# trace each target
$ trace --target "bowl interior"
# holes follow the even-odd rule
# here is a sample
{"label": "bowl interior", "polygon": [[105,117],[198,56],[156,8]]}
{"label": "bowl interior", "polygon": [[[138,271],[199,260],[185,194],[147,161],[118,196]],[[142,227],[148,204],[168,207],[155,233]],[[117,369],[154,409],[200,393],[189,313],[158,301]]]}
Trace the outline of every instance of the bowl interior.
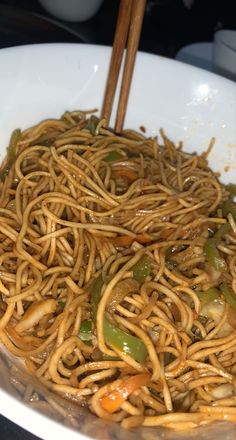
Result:
{"label": "bowl interior", "polygon": [[[183,140],[186,151],[193,152],[202,152],[206,149],[212,137],[216,138],[214,149],[210,156],[210,163],[215,171],[219,171],[224,182],[236,182],[236,85],[232,82],[210,73],[194,67],[160,57],[139,53],[137,60],[127,112],[125,126],[139,130],[140,126],[145,126],[147,135],[158,136],[160,127],[176,142]],[[0,160],[3,159],[11,131],[16,127],[25,128],[45,118],[58,117],[66,110],[101,108],[105,81],[109,64],[110,48],[73,44],[51,44],[43,45],[25,46],[0,50]],[[49,438],[63,432],[70,439],[74,438],[81,439],[85,437],[64,426],[60,426],[54,421],[34,411],[11,396],[11,388],[6,392],[0,389],[0,412],[40,437]],[[173,439],[191,438],[218,439],[216,433],[220,432],[228,439],[235,438],[235,428],[224,423],[218,428],[212,427],[190,434],[175,434],[166,431],[141,429],[136,432],[124,432],[116,427],[109,428],[112,433],[110,438],[133,440],[158,438]],[[86,432],[83,428],[84,412],[78,416],[79,430],[100,439],[106,438],[105,431],[109,425],[92,417],[89,420],[90,425]],[[113,111],[111,125],[115,119]]]}

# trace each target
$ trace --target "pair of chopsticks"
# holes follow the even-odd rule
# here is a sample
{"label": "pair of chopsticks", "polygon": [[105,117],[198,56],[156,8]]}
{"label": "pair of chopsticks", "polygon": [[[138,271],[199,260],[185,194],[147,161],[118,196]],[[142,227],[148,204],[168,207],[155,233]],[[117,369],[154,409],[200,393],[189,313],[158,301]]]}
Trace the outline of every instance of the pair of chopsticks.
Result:
{"label": "pair of chopsticks", "polygon": [[122,130],[127,106],[130,87],[135,63],[136,53],[138,49],[142,26],[146,2],[146,0],[121,0],[115,33],[111,58],[108,76],[101,115],[101,117],[106,119],[106,123],[108,126],[110,118],[119,75],[124,51],[127,42],[126,56],[122,81],[115,123],[115,132],[120,133]]}

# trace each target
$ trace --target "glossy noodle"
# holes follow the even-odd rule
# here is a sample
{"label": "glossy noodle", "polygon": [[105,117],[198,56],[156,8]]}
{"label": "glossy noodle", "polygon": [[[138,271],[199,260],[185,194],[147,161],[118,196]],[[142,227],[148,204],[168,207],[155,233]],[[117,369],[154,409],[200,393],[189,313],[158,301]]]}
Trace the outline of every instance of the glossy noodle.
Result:
{"label": "glossy noodle", "polygon": [[234,202],[236,185],[221,185],[218,176],[208,167],[207,153],[201,155],[184,153],[181,143],[174,146],[161,129],[159,141],[128,130],[117,136],[90,112],[66,112],[60,120],[46,120],[25,131],[14,130],[7,155],[0,171],[0,341],[14,355],[23,359],[29,371],[50,390],[86,406],[100,418],[120,423],[125,428],[140,426],[162,426],[176,430],[189,429],[217,420],[236,421],[236,206]]}

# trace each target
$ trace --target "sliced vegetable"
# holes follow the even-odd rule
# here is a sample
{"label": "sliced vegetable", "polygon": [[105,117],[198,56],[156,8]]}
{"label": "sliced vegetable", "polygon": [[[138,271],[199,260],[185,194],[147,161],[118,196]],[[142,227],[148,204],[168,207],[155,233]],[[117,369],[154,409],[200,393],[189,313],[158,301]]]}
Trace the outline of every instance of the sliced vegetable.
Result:
{"label": "sliced vegetable", "polygon": [[226,270],[227,266],[225,261],[224,258],[221,257],[219,252],[217,248],[216,249],[216,244],[213,239],[208,239],[208,240],[204,247],[204,250],[206,254],[209,264],[211,265],[217,270],[221,272],[227,271]]}
{"label": "sliced vegetable", "polygon": [[217,286],[219,283],[219,279],[221,276],[222,275],[221,272],[218,271],[212,266],[207,263],[205,263],[204,266],[205,271],[208,276],[209,280],[211,286]]}
{"label": "sliced vegetable", "polygon": [[236,296],[233,291],[232,289],[227,283],[223,282],[220,286],[221,293],[222,293],[224,297],[226,302],[236,311]]}
{"label": "sliced vegetable", "polygon": [[116,177],[117,178],[121,177],[126,178],[132,182],[138,179],[138,176],[136,172],[129,168],[122,166],[124,167],[117,167],[112,170],[112,177]]}
{"label": "sliced vegetable", "polygon": [[88,320],[83,320],[85,321],[82,321],[79,332],[79,338],[84,342],[90,342],[92,339],[92,322]]}
{"label": "sliced vegetable", "polygon": [[47,299],[38,301],[34,303],[32,303],[21,318],[16,325],[14,329],[19,333],[21,333],[28,330],[37,325],[42,318],[56,311],[57,303],[55,299],[49,298]]}
{"label": "sliced vegetable", "polygon": [[134,279],[138,281],[141,285],[149,275],[151,271],[151,266],[150,261],[146,255],[145,255],[132,267],[133,275]]}
{"label": "sliced vegetable", "polygon": [[210,393],[216,400],[221,399],[225,399],[234,396],[234,387],[233,385],[229,383],[227,383],[214,387],[211,388]]}
{"label": "sliced vegetable", "polygon": [[124,353],[128,354],[130,356],[134,359],[139,362],[144,362],[147,356],[147,351],[146,347],[142,341],[138,338],[127,333],[116,326],[112,324],[105,317],[103,326],[104,336],[106,343],[112,347],[116,348]]}
{"label": "sliced vegetable", "polygon": [[214,300],[220,297],[221,292],[217,289],[218,288],[213,287],[205,291],[200,292],[196,292],[198,296],[198,298],[202,301],[204,301],[209,302]]}
{"label": "sliced vegetable", "polygon": [[113,237],[109,238],[109,240],[114,246],[121,247],[126,247],[131,245],[135,239],[134,237],[128,236],[116,236],[118,237]]}
{"label": "sliced vegetable", "polygon": [[146,373],[138,374],[139,375],[132,376],[125,380],[112,392],[108,395],[103,397],[101,400],[101,405],[105,410],[111,414],[115,412],[120,409],[122,405],[128,398],[133,392],[137,390],[143,386],[149,385],[151,378],[150,374]]}
{"label": "sliced vegetable", "polygon": [[65,301],[59,300],[58,302],[59,306],[63,309],[65,306]]}
{"label": "sliced vegetable", "polygon": [[124,155],[123,157],[119,152],[115,151],[112,151],[103,159],[107,162],[111,162],[119,160],[124,159]]}
{"label": "sliced vegetable", "polygon": [[[219,298],[212,301],[203,303],[203,306],[201,310],[201,318],[205,317],[207,320],[211,320],[214,321],[216,327],[218,325],[222,318],[225,311],[225,306],[227,309],[227,319],[218,331],[217,333],[217,337],[224,337],[232,333],[232,327],[230,323],[228,321],[228,308],[232,309],[231,308],[231,307]],[[235,315],[235,310],[234,313]]]}
{"label": "sliced vegetable", "polygon": [[216,232],[212,238],[215,242],[217,246],[218,245],[223,237],[230,231],[230,225],[228,223],[224,223],[226,224],[221,225],[217,232]]}
{"label": "sliced vegetable", "polygon": [[204,246],[204,252],[206,253],[207,259],[210,265],[214,267],[217,270],[221,272],[226,271],[227,267],[226,263],[224,259],[220,254],[217,248],[217,246],[226,233],[230,230],[230,225],[228,224],[223,224],[219,229],[214,235],[213,237],[209,238]]}
{"label": "sliced vegetable", "polygon": [[[103,329],[105,342],[112,347],[116,348],[121,351],[128,354],[134,359],[140,362],[144,362],[148,353],[144,344],[140,339],[125,332],[109,322],[106,317],[104,318]],[[93,284],[91,292],[91,300],[93,321],[96,321],[97,310],[99,302],[101,298],[101,293],[104,282],[103,281],[102,275],[100,275]]]}
{"label": "sliced vegetable", "polygon": [[201,316],[207,317],[206,318],[214,321],[217,326],[220,321],[224,312],[225,304],[220,299],[218,300],[207,302],[204,303],[202,308],[201,311]]}
{"label": "sliced vegetable", "polygon": [[10,169],[15,160],[16,152],[16,148],[17,144],[20,140],[21,136],[21,131],[20,129],[16,129],[12,132],[11,136],[7,152],[7,162],[3,168],[0,172],[0,178],[3,182],[4,181],[9,172]]}
{"label": "sliced vegetable", "polygon": [[100,121],[99,118],[98,118],[94,115],[92,115],[87,122],[87,125],[84,127],[89,130],[92,135],[95,135],[96,133],[97,126]]}
{"label": "sliced vegetable", "polygon": [[235,197],[236,195],[236,184],[231,183],[227,185],[226,186],[227,191],[229,191],[231,197]]}
{"label": "sliced vegetable", "polygon": [[222,206],[222,213],[225,218],[227,218],[228,214],[232,214],[234,220],[236,221],[236,205],[232,200],[228,200],[224,202]]}
{"label": "sliced vegetable", "polygon": [[128,236],[121,236],[113,237],[109,238],[109,240],[114,246],[125,247],[129,246],[135,241],[136,241],[142,244],[147,244],[153,241],[151,237],[146,234],[141,233],[143,234],[138,234],[134,237]]}

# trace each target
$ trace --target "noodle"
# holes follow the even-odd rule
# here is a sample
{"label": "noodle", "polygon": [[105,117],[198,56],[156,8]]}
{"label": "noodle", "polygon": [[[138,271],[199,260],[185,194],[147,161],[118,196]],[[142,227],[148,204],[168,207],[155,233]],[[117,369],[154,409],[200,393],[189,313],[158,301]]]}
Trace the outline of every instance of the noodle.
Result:
{"label": "noodle", "polygon": [[[161,132],[163,144],[128,130],[117,136],[92,114],[79,111],[65,113],[60,120],[47,120],[14,136],[14,161],[5,160],[0,171],[0,341],[14,355],[23,359],[31,374],[50,390],[84,405],[102,419],[118,422],[126,429],[138,426],[163,426],[174,430],[190,429],[217,420],[236,421],[236,206],[229,188],[221,183],[208,166],[207,158],[213,146],[212,141],[206,153],[199,156],[184,153],[181,143],[178,148]],[[34,407],[66,417],[67,412],[50,398],[31,402]],[[31,401],[34,388],[17,382],[16,388],[22,392],[25,401]]]}

